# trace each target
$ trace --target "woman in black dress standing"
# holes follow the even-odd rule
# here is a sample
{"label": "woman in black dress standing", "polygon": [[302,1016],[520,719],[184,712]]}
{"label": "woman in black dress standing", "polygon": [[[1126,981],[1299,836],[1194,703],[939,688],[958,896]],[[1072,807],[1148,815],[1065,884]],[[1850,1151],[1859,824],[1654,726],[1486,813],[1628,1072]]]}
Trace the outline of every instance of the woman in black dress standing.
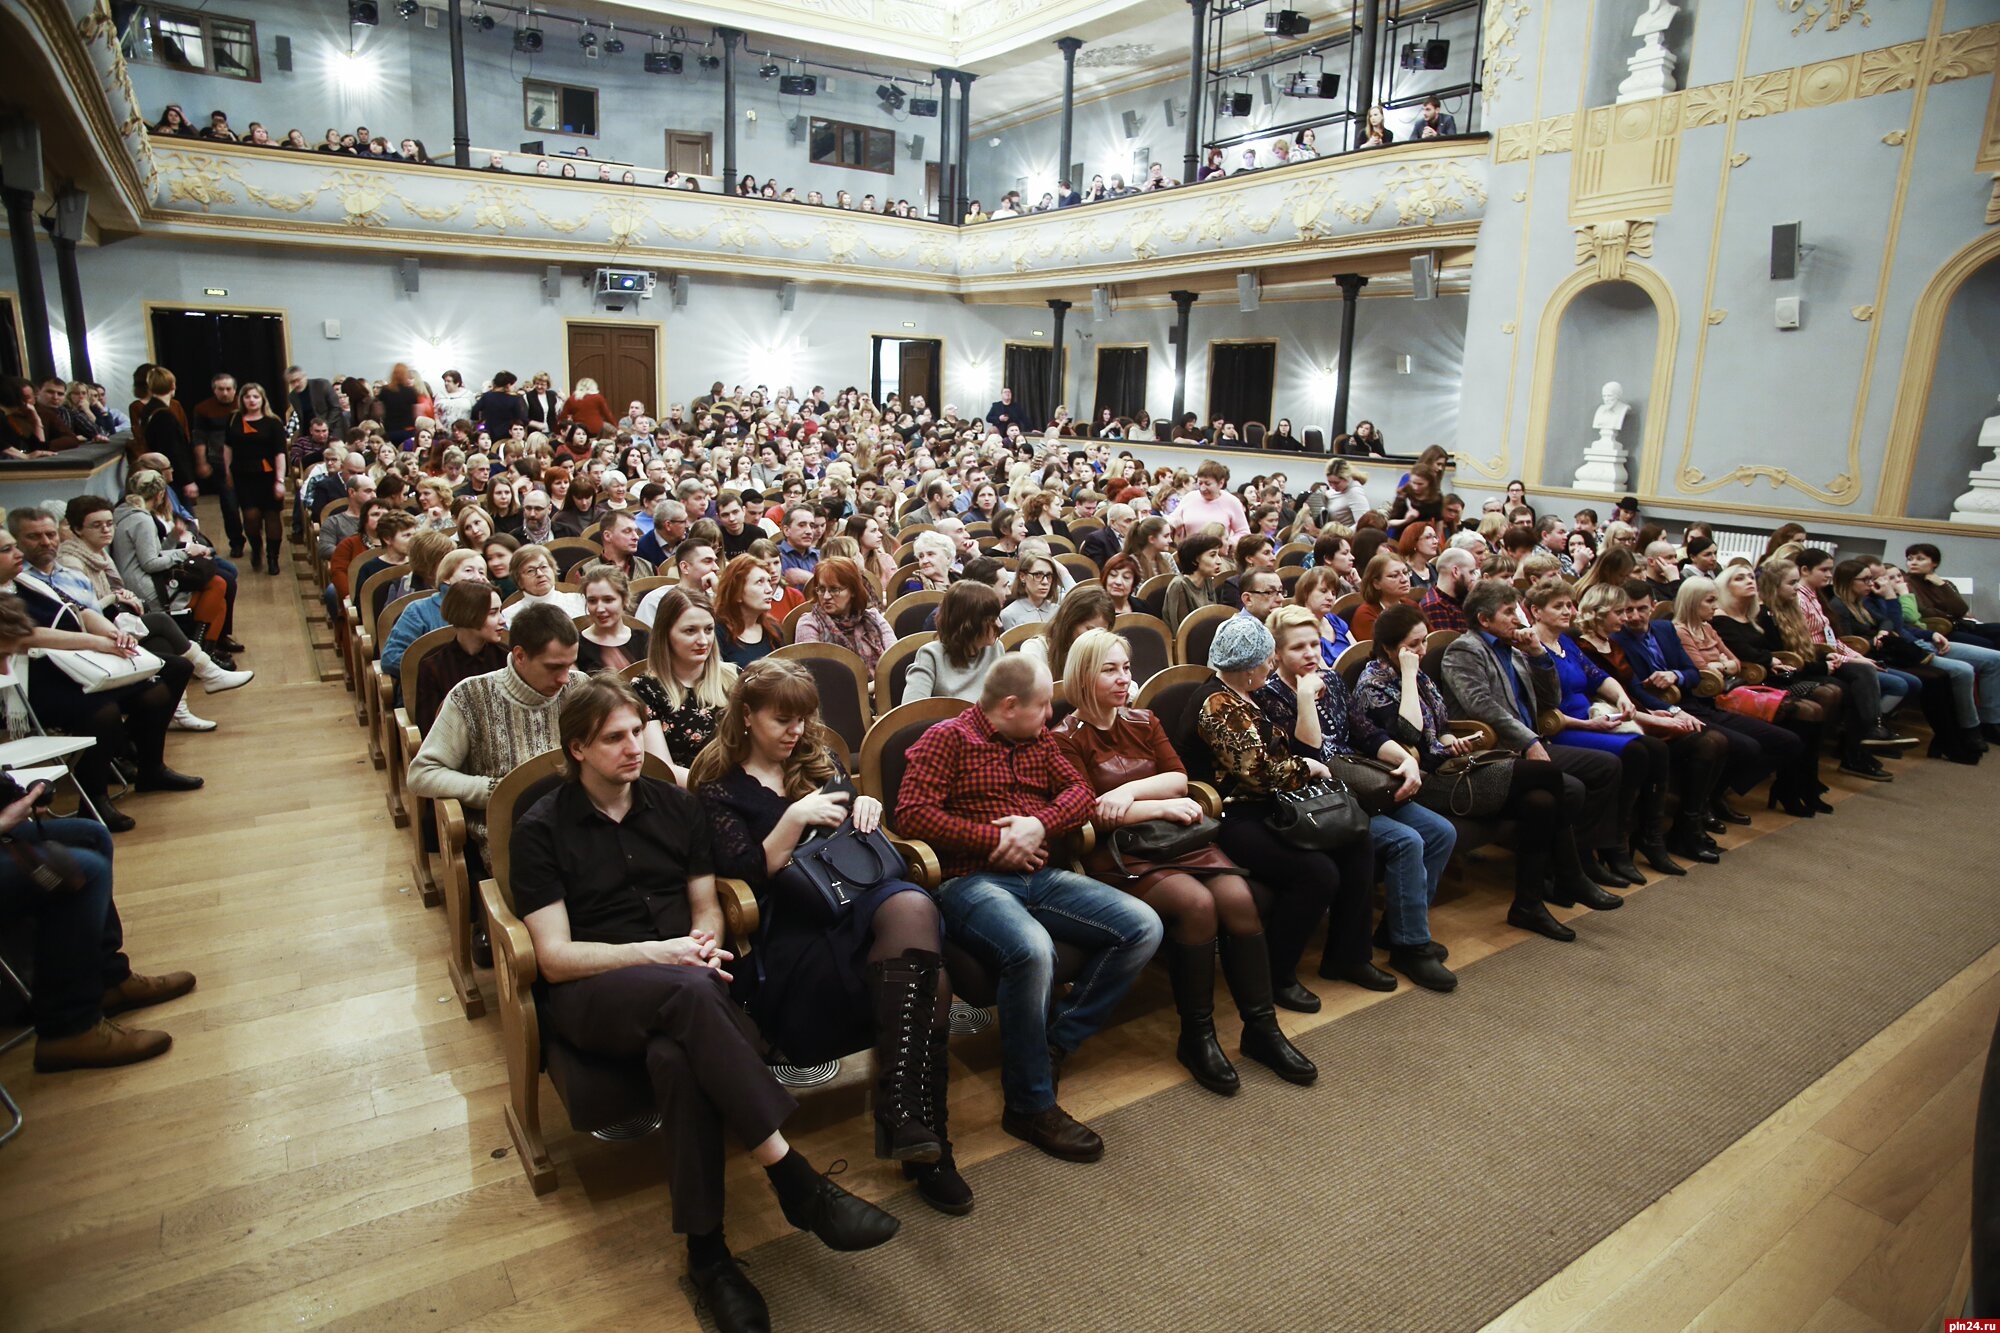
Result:
{"label": "woman in black dress standing", "polygon": [[[279,574],[279,550],[282,540],[283,487],[287,452],[283,423],[269,411],[268,395],[259,383],[245,383],[239,394],[239,408],[229,421],[225,437],[226,466],[241,508],[252,569]],[[259,564],[259,533],[266,562]]]}
{"label": "woman in black dress standing", "polygon": [[919,885],[892,878],[866,891],[830,919],[816,894],[789,892],[780,873],[809,835],[851,819],[858,832],[879,828],[881,802],[854,794],[819,725],[817,685],[802,665],[783,659],[763,659],[743,670],[715,739],[697,757],[687,781],[709,812],[716,872],[748,881],[759,900],[760,924],[749,968],[738,968],[739,984],[750,990],[748,1009],[766,1035],[794,1062],[824,1062],[873,1043],[877,1052],[876,1156],[900,1162],[929,1204],[951,1214],[970,1211],[972,1192],[956,1171],[946,1130],[950,985],[939,950],[942,929],[934,901]]}

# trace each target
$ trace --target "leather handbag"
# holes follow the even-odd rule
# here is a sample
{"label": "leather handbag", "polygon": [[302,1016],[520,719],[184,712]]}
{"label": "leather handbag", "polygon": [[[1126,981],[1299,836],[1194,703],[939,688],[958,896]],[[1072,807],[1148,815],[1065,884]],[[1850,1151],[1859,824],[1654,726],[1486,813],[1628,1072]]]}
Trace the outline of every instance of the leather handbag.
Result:
{"label": "leather handbag", "polygon": [[1107,840],[1113,863],[1120,874],[1130,878],[1141,872],[1130,871],[1124,862],[1127,857],[1155,868],[1170,866],[1214,844],[1221,829],[1219,822],[1204,815],[1191,824],[1181,824],[1165,819],[1148,820],[1114,829]]}
{"label": "leather handbag", "polygon": [[[908,865],[880,830],[864,834],[855,829],[851,815],[827,833],[798,843],[788,864],[774,876],[774,885],[791,901],[815,904],[821,924],[832,925],[845,917],[856,899],[887,881],[908,879]],[[822,789],[854,795],[852,783],[839,774]]]}
{"label": "leather handbag", "polygon": [[1438,813],[1464,819],[1482,819],[1494,817],[1505,808],[1512,785],[1516,755],[1502,750],[1487,750],[1452,758],[1424,775],[1423,785],[1416,799],[1426,807]]}
{"label": "leather handbag", "polygon": [[1336,777],[1313,781],[1293,790],[1274,793],[1275,811],[1265,820],[1268,827],[1290,845],[1306,850],[1329,851],[1345,848],[1369,834],[1370,817],[1351,789]]}
{"label": "leather handbag", "polygon": [[1370,757],[1355,755],[1344,755],[1325,760],[1331,773],[1347,785],[1370,815],[1386,814],[1394,810],[1399,803],[1397,796],[1401,781],[1390,766]]}

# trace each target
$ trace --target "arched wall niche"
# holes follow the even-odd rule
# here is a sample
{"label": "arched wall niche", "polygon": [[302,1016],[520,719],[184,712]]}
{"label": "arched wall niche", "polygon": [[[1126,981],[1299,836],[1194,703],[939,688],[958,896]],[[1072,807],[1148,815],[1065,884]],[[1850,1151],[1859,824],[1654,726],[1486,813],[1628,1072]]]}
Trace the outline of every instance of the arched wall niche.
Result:
{"label": "arched wall niche", "polygon": [[1604,280],[1591,269],[1579,270],[1552,292],[1540,319],[1527,439],[1529,453],[1523,473],[1532,485],[1569,486],[1596,434],[1590,426],[1604,383],[1616,381],[1633,409],[1619,437],[1628,452],[1629,490],[1639,488],[1644,461],[1656,457],[1663,446],[1679,315],[1670,291],[1656,271],[1628,263],[1621,278]]}
{"label": "arched wall niche", "polygon": [[1928,519],[1948,519],[1952,499],[1966,489],[1967,472],[1987,461],[1975,445],[1981,423],[2000,407],[2000,246],[2000,233],[1991,233],[1965,247],[1942,266],[1919,298],[1913,315],[1883,467],[1878,513]]}

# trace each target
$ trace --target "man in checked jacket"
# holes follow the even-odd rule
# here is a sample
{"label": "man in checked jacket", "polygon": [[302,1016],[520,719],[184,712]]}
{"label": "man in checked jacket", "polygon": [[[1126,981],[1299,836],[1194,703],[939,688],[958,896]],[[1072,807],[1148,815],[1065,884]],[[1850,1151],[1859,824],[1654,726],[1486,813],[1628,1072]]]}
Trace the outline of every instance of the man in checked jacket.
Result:
{"label": "man in checked jacket", "polygon": [[[1161,942],[1162,924],[1143,901],[1085,876],[1048,865],[1048,841],[1082,826],[1095,808],[1095,794],[1046,729],[1052,694],[1052,678],[1040,660],[1009,653],[990,669],[978,705],[928,730],[910,749],[895,809],[898,831],[935,847],[945,876],[937,897],[950,937],[997,968],[1003,1059],[1004,1130],[1054,1156],[1071,1161],[1096,1161],[1104,1152],[1101,1137],[1056,1105],[1061,1062],[1102,1024]],[[1056,939],[1088,950],[1090,955],[1067,996],[1050,1006]]]}

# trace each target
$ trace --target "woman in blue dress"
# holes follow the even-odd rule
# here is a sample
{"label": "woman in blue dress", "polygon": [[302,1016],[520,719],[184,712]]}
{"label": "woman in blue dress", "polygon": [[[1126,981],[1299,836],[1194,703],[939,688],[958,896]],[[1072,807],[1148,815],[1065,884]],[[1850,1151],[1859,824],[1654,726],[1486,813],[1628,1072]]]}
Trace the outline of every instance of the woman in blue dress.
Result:
{"label": "woman in blue dress", "polygon": [[1548,743],[1611,752],[1621,760],[1620,835],[1616,846],[1597,849],[1600,863],[1633,886],[1647,882],[1631,858],[1636,850],[1661,874],[1682,875],[1686,870],[1672,859],[1665,846],[1665,796],[1672,769],[1668,748],[1661,739],[1641,733],[1633,718],[1638,710],[1620,683],[1590,660],[1581,646],[1569,633],[1578,603],[1568,582],[1551,576],[1532,586],[1522,597],[1535,631],[1556,667],[1563,694],[1555,721],[1561,729],[1545,736]]}
{"label": "woman in blue dress", "polygon": [[1306,570],[1296,583],[1293,594],[1293,604],[1311,611],[1320,636],[1320,649],[1323,666],[1332,667],[1340,656],[1354,641],[1347,621],[1332,609],[1341,595],[1337,573],[1329,566],[1317,566]]}

